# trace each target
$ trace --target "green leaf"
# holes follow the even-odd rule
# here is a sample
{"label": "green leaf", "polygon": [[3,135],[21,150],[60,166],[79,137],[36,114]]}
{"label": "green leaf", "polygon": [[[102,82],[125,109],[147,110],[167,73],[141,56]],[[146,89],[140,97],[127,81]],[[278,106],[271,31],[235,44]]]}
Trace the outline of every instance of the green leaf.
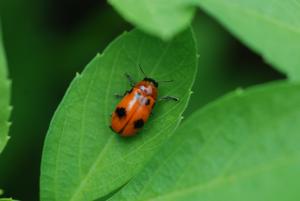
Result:
{"label": "green leaf", "polygon": [[198,0],[202,8],[215,17],[242,41],[254,50],[262,55],[266,61],[267,61],[279,70],[285,73],[293,80],[300,80],[300,62],[299,58],[300,46],[300,0],[291,1],[271,0],[259,1],[261,0],[225,0],[221,1],[217,0]]}
{"label": "green leaf", "polygon": [[[41,175],[41,201],[48,201],[62,200],[67,201],[92,200],[103,196],[123,185],[139,171],[160,146],[173,132],[181,120],[181,115],[186,107],[196,72],[196,49],[192,31],[189,29],[168,43],[148,36],[136,30],[122,35],[107,48],[102,55],[96,56],[86,68],[82,74],[76,76],[66,93],[53,118],[46,138],[42,160]],[[142,65],[146,74],[158,80],[176,80],[172,83],[162,83],[159,89],[159,95],[173,95],[180,98],[180,102],[160,102],[155,108],[152,116],[141,132],[136,136],[129,139],[122,138],[110,130],[110,115],[118,101],[113,94],[125,92],[130,87],[124,75],[125,71],[130,74],[137,80],[141,80],[143,76],[139,70],[138,64]]]}
{"label": "green leaf", "polygon": [[2,152],[9,138],[8,134],[9,130],[10,123],[8,121],[10,115],[11,109],[9,105],[10,99],[10,82],[7,77],[8,76],[7,69],[7,65],[6,61],[4,48],[2,43],[1,24],[0,25],[0,97],[0,147],[0,153]]}
{"label": "green leaf", "polygon": [[275,83],[258,87],[243,91],[239,90],[226,96],[198,111],[183,123],[168,142],[148,164],[144,170],[111,199],[121,201],[129,200],[158,201],[196,200],[203,201],[209,200],[220,201],[228,200],[237,201],[270,200],[275,201],[290,200],[298,200],[300,196],[299,190],[300,180],[300,154],[299,145],[300,137],[299,133],[300,127],[300,85],[288,83]]}
{"label": "green leaf", "polygon": [[188,4],[189,1],[181,0],[171,0],[173,1],[165,0],[107,0],[124,18],[145,31],[154,35],[159,36],[163,39],[170,39],[175,34],[184,29],[189,25],[196,9]]}

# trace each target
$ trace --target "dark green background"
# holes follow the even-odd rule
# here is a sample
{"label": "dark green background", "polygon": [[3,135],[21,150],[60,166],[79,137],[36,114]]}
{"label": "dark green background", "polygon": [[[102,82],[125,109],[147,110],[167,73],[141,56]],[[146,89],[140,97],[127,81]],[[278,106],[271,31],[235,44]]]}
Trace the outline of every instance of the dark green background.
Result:
{"label": "dark green background", "polygon": [[[14,108],[11,119],[13,123],[10,131],[11,139],[8,145],[0,157],[0,187],[5,190],[5,196],[10,196],[22,200],[38,200],[39,184],[39,171],[43,142],[51,117],[75,73],[81,70],[97,52],[101,52],[113,39],[125,30],[129,30],[133,27],[123,20],[106,1],[94,0],[3,0],[0,3],[0,13],[3,29],[4,44],[6,48],[10,76],[13,81],[12,92],[12,104]],[[285,77],[265,64],[262,59],[244,46],[219,25],[216,21],[199,11],[194,20],[193,25],[197,38],[200,57],[198,74],[191,102],[185,114],[185,118],[196,109],[227,92],[234,89]]]}

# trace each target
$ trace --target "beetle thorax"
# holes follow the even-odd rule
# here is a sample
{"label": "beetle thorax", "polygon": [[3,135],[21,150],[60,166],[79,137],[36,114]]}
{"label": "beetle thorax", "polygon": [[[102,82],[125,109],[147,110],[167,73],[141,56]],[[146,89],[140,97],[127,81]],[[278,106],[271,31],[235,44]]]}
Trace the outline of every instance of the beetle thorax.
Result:
{"label": "beetle thorax", "polygon": [[153,93],[153,89],[152,88],[154,87],[149,86],[151,85],[145,86],[146,85],[141,85],[140,88],[144,93],[151,96]]}
{"label": "beetle thorax", "polygon": [[141,90],[142,93],[143,91],[144,95],[153,97],[155,100],[157,97],[157,90],[156,88],[152,83],[144,81],[142,81],[135,86],[135,87]]}

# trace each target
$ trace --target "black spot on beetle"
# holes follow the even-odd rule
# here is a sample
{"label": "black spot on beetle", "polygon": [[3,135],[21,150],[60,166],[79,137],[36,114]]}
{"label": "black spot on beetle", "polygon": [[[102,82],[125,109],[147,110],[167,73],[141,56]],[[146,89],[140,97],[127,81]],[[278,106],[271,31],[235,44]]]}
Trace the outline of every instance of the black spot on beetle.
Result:
{"label": "black spot on beetle", "polygon": [[151,101],[150,100],[149,98],[147,99],[145,104],[148,105],[149,105]]}
{"label": "black spot on beetle", "polygon": [[134,128],[138,129],[143,127],[144,125],[144,120],[143,119],[139,119],[135,121],[134,124]]}
{"label": "black spot on beetle", "polygon": [[115,112],[119,118],[121,118],[125,116],[126,116],[126,109],[122,107],[117,107],[115,111]]}

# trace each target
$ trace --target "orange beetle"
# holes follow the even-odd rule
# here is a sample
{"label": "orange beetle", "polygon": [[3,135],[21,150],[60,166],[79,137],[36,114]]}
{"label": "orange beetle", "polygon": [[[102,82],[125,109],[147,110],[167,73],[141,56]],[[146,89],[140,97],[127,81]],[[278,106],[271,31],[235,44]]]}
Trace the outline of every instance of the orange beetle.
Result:
{"label": "orange beetle", "polygon": [[[116,108],[112,114],[111,125],[111,129],[122,136],[126,137],[134,135],[138,131],[142,128],[147,121],[149,117],[156,102],[158,93],[158,82],[151,78],[147,77],[141,68],[140,68],[145,77],[143,80],[134,85],[132,78],[127,74],[125,74],[129,81],[132,87],[131,90],[127,91],[122,99],[116,107]],[[173,100],[178,101],[178,98],[170,96],[165,96],[160,98],[160,100]]]}

